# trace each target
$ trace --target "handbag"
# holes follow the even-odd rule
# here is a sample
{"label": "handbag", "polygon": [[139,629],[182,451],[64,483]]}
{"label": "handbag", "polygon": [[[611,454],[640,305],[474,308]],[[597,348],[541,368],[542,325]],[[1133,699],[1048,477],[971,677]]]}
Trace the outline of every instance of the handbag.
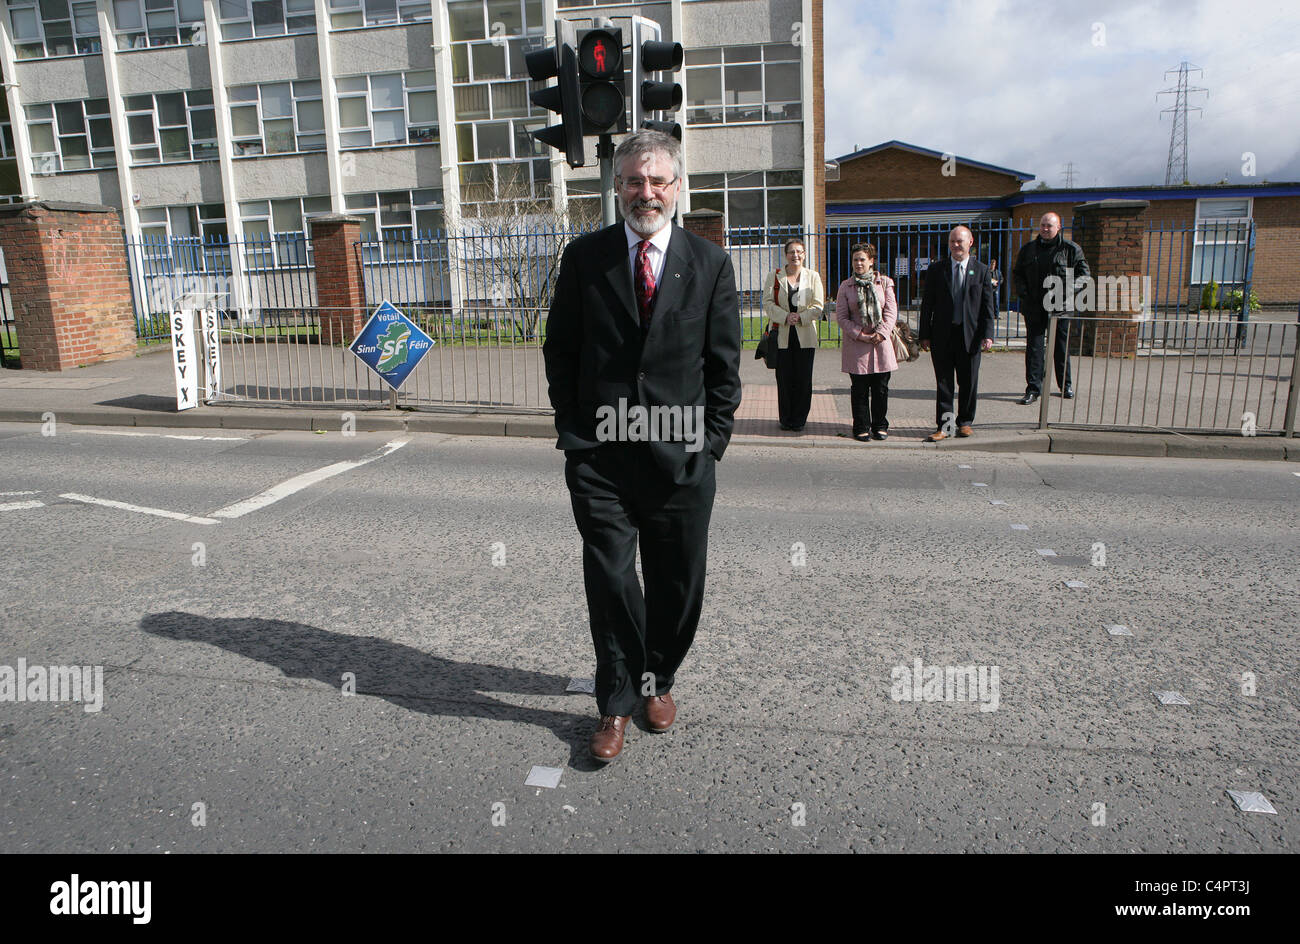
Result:
{"label": "handbag", "polygon": [[761,359],[770,370],[776,368],[779,345],[779,327],[769,324],[755,348],[755,359]]}
{"label": "handbag", "polygon": [[909,325],[897,321],[891,333],[891,341],[897,361],[901,363],[914,361],[920,357],[920,349]]}

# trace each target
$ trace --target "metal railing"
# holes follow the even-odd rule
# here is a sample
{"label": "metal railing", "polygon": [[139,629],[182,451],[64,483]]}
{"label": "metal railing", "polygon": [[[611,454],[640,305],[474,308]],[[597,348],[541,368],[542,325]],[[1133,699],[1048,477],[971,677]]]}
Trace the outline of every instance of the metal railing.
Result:
{"label": "metal railing", "polygon": [[351,336],[340,323],[369,315],[355,309],[302,308],[264,312],[255,325],[224,318],[221,331],[222,389],[211,401],[275,404],[335,404],[362,407],[442,408],[476,412],[540,413],[549,411],[540,338],[535,332],[527,344],[515,341],[521,321],[536,323],[542,312],[503,307],[456,314],[444,309],[407,306],[401,310],[436,342],[408,377],[397,395],[347,349]]}
{"label": "metal railing", "polygon": [[259,324],[266,313],[316,305],[313,251],[310,239],[299,233],[272,238],[235,240],[218,238],[143,236],[125,239],[138,337],[148,341],[165,341],[171,336],[167,326],[168,313],[176,309],[217,307],[226,317],[247,325]]}
{"label": "metal railing", "polygon": [[[1200,433],[1269,434],[1294,435],[1300,386],[1300,361],[1296,355],[1298,324],[1293,321],[1248,321],[1219,317],[1134,319],[1130,316],[1113,317],[1052,318],[1047,337],[1044,394],[1040,402],[1040,427]],[[1052,353],[1058,332],[1063,332],[1075,397],[1070,400],[1046,396],[1053,372]],[[1154,344],[1154,339],[1171,336],[1176,332],[1180,344]]]}

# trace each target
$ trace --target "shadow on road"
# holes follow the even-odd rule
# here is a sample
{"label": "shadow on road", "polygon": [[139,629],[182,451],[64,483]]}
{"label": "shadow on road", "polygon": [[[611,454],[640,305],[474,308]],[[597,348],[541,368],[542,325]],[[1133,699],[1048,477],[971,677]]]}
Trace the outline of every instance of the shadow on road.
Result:
{"label": "shadow on road", "polygon": [[[493,665],[457,661],[435,656],[403,644],[376,638],[347,635],[296,622],[257,618],[214,618],[186,612],[171,611],[143,616],[139,627],[149,634],[174,641],[206,643],[277,668],[287,677],[315,680],[336,689],[341,687],[344,673],[354,673],[357,694],[383,698],[402,709],[447,717],[480,718],[535,725],[550,730],[570,747],[570,766],[584,771],[599,768],[587,751],[587,740],[596,715],[588,695],[565,695],[566,677]],[[583,713],[523,707],[488,696],[489,692],[582,699]]]}

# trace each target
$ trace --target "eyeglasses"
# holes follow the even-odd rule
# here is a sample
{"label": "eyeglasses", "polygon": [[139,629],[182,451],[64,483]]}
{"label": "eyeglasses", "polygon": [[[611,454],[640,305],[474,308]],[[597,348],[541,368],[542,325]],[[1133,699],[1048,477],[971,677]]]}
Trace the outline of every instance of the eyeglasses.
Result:
{"label": "eyeglasses", "polygon": [[653,192],[662,193],[670,186],[677,182],[678,178],[667,179],[659,178],[643,178],[639,177],[623,178],[619,177],[618,180],[621,187],[629,191],[636,192],[641,190],[647,182]]}

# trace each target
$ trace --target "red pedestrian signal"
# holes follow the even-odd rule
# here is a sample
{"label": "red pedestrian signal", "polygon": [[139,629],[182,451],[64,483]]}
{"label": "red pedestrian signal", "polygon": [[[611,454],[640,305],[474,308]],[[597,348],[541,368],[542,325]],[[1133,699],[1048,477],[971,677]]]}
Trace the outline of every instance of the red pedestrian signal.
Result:
{"label": "red pedestrian signal", "polygon": [[581,88],[581,107],[584,134],[592,135],[621,133],[626,130],[622,29],[618,28],[602,27],[578,31],[578,59]]}

